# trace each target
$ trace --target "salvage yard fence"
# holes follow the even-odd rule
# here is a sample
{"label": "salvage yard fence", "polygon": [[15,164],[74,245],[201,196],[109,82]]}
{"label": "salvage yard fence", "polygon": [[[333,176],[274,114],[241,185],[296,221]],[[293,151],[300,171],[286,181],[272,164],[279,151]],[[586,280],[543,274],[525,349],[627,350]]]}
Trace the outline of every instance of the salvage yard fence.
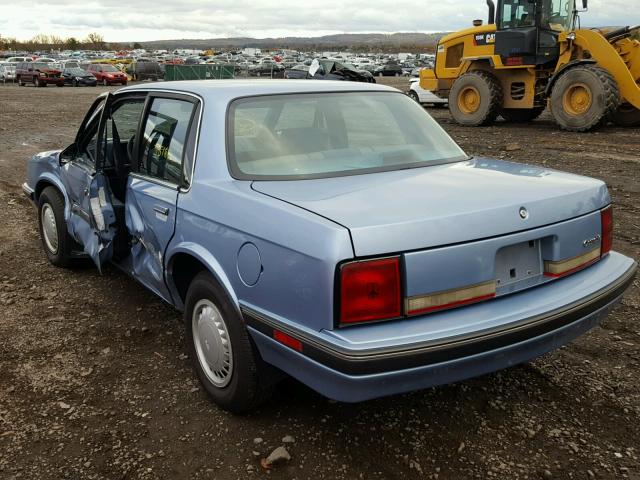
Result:
{"label": "salvage yard fence", "polygon": [[169,64],[165,66],[165,74],[164,78],[166,81],[181,80],[193,80],[216,79],[230,79],[234,78],[234,65],[216,64],[182,65],[175,65]]}

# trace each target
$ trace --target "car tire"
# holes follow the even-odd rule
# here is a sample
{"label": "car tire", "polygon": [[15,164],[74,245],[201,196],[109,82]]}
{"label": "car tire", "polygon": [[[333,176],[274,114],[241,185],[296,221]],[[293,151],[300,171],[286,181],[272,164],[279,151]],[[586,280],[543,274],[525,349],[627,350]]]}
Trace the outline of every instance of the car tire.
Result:
{"label": "car tire", "polygon": [[72,82],[72,86],[74,87],[78,87],[78,83],[77,80],[73,79]]}
{"label": "car tire", "polygon": [[25,82],[22,81],[21,77],[17,77],[18,85],[21,86],[25,86]]}
{"label": "car tire", "polygon": [[215,404],[226,410],[236,413],[242,413],[253,409],[270,396],[271,388],[263,386],[259,380],[259,372],[263,361],[252,343],[243,320],[224,291],[208,272],[202,272],[193,279],[186,295],[184,318],[186,342],[193,367],[201,383]]}
{"label": "car tire", "polygon": [[72,256],[73,249],[82,249],[69,234],[66,227],[66,223],[64,217],[64,211],[65,205],[63,195],[54,187],[48,187],[43,190],[38,199],[38,224],[43,248],[50,262],[55,266],[67,268],[72,266],[74,260]]}
{"label": "car tire", "polygon": [[408,94],[410,98],[411,98],[416,102],[420,105],[420,101],[419,96],[414,90],[410,90]]}
{"label": "car tire", "polygon": [[383,77],[383,73],[381,72],[379,72],[378,75],[378,77]]}
{"label": "car tire", "polygon": [[105,86],[109,86],[109,82],[105,79],[104,78],[102,82],[103,86],[107,87]]}
{"label": "car tire", "polygon": [[127,81],[124,81],[122,84],[122,86],[126,86],[127,85]]}

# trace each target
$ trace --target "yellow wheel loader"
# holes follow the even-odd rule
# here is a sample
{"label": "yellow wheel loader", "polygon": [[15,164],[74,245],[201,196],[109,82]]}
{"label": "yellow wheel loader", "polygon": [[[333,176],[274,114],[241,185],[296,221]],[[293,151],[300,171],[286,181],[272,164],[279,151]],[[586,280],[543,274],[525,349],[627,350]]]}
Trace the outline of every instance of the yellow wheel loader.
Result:
{"label": "yellow wheel loader", "polygon": [[489,19],[487,26],[480,20],[474,20],[474,27],[444,36],[438,43],[435,68],[421,70],[420,86],[448,100],[450,112],[457,123],[470,126],[490,125],[499,115],[510,122],[525,122],[537,118],[548,106],[559,126],[565,130],[581,132],[595,129],[610,120],[621,126],[640,126],[640,41],[634,38],[640,31],[640,26],[603,29],[581,29],[579,14],[587,10],[587,0],[582,0],[582,10],[577,9],[576,0],[498,0],[497,12],[493,0],[487,0]]}

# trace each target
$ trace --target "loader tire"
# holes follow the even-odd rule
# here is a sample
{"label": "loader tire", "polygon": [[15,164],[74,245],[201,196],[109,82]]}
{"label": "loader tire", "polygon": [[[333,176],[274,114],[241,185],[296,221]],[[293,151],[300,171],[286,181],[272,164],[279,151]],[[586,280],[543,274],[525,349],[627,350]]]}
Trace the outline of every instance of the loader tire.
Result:
{"label": "loader tire", "polygon": [[611,121],[616,125],[623,127],[636,127],[640,126],[640,110],[629,104],[626,103],[621,105],[616,111],[611,114]]}
{"label": "loader tire", "polygon": [[613,76],[603,69],[594,65],[581,65],[572,68],[563,73],[554,86],[551,96],[551,110],[554,117],[561,129],[576,132],[584,132],[593,130],[598,128],[607,122],[612,114],[617,111],[620,103],[620,94],[618,85]]}
{"label": "loader tire", "polygon": [[450,92],[449,101],[449,109],[453,118],[458,124],[466,126],[481,126],[488,125],[494,122],[498,116],[503,102],[503,93],[501,85],[495,76],[489,72],[477,70],[461,75],[454,83]]}
{"label": "loader tire", "polygon": [[505,109],[501,110],[500,114],[507,122],[516,123],[524,123],[535,120],[537,118],[545,111],[545,107],[536,107],[529,109],[524,108],[512,109]]}

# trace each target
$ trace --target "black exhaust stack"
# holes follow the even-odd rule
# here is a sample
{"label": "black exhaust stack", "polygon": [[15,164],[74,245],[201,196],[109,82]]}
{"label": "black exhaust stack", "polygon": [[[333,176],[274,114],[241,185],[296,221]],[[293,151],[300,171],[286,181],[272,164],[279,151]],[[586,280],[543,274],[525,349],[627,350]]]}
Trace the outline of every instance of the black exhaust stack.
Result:
{"label": "black exhaust stack", "polygon": [[489,9],[488,25],[489,24],[494,24],[495,22],[495,5],[493,1],[494,0],[486,0],[487,5]]}

